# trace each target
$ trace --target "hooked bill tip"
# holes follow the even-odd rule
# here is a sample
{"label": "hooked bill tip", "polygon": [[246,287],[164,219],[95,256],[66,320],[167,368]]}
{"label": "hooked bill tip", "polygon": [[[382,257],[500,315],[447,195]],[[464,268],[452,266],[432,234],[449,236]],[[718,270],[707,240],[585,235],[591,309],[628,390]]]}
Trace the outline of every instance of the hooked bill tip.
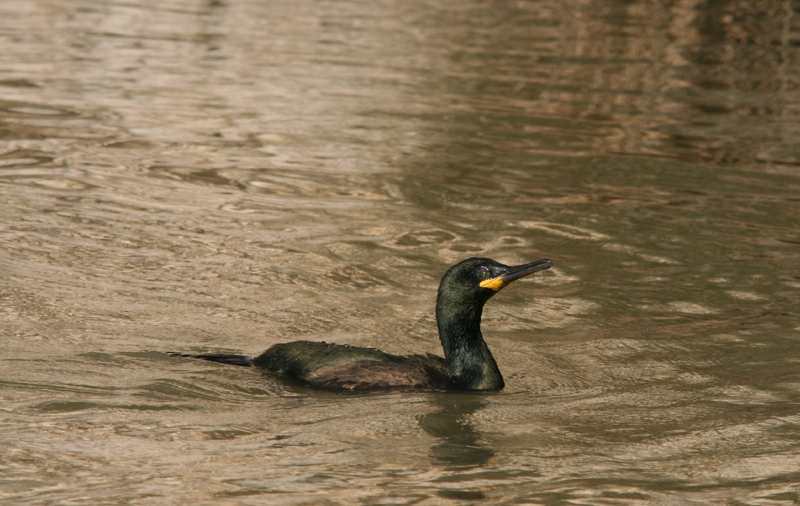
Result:
{"label": "hooked bill tip", "polygon": [[537,272],[551,268],[553,264],[550,259],[542,259],[533,262],[512,267],[505,273],[495,277],[480,282],[480,287],[498,291],[513,281]]}

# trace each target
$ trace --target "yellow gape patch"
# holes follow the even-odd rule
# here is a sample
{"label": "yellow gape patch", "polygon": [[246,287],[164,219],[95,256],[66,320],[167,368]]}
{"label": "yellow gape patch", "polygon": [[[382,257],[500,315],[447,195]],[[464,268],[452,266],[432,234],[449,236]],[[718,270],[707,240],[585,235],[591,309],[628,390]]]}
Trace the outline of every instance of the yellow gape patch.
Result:
{"label": "yellow gape patch", "polygon": [[495,291],[499,291],[501,289],[506,286],[506,284],[501,277],[497,277],[486,280],[480,282],[479,286],[483,288],[488,288]]}

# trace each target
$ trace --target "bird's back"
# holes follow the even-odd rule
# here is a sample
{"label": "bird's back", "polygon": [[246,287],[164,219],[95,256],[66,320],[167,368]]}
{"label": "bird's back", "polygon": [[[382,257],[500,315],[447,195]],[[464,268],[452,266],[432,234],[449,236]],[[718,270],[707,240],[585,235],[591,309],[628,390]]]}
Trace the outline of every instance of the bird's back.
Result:
{"label": "bird's back", "polygon": [[316,387],[329,389],[362,390],[401,388],[424,389],[434,390],[452,388],[452,382],[445,359],[431,355],[398,356],[382,352],[377,349],[308,341],[298,341],[274,345],[261,355],[255,358],[254,365],[277,373],[281,373],[302,379]]}

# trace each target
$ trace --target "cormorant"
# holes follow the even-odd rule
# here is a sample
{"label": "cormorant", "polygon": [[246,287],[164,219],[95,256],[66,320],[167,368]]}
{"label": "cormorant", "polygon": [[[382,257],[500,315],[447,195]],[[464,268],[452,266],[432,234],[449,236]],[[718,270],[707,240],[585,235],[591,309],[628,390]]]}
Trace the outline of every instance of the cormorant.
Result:
{"label": "cormorant", "polygon": [[274,345],[257,357],[219,354],[191,354],[169,353],[173,356],[200,359],[235,365],[256,367],[298,378],[315,387],[336,390],[362,390],[396,388],[436,390],[501,390],[504,386],[504,381],[496,363],[481,333],[480,325],[483,306],[493,295],[513,281],[536,272],[552,267],[552,261],[545,259],[517,266],[507,266],[487,258],[470,258],[455,265],[447,271],[440,282],[436,305],[436,316],[440,338],[444,351],[444,359],[431,354],[404,356],[393,355],[371,348],[306,341],[298,341]]}

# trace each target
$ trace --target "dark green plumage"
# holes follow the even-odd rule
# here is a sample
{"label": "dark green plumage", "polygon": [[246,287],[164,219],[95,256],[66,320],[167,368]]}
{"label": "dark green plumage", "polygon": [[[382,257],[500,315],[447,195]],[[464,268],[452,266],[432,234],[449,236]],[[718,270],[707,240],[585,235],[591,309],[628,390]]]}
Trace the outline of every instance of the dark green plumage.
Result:
{"label": "dark green plumage", "polygon": [[551,267],[553,263],[546,259],[514,267],[510,267],[486,258],[470,258],[450,268],[441,279],[437,298],[436,315],[440,338],[446,358],[429,355],[397,356],[376,349],[307,341],[298,341],[274,345],[259,356],[208,354],[191,355],[172,353],[173,356],[194,358],[241,366],[255,366],[272,372],[302,379],[312,386],[329,389],[360,390],[398,388],[445,390],[501,390],[505,385],[497,365],[482,336],[480,325],[483,306],[495,293],[516,279]]}

